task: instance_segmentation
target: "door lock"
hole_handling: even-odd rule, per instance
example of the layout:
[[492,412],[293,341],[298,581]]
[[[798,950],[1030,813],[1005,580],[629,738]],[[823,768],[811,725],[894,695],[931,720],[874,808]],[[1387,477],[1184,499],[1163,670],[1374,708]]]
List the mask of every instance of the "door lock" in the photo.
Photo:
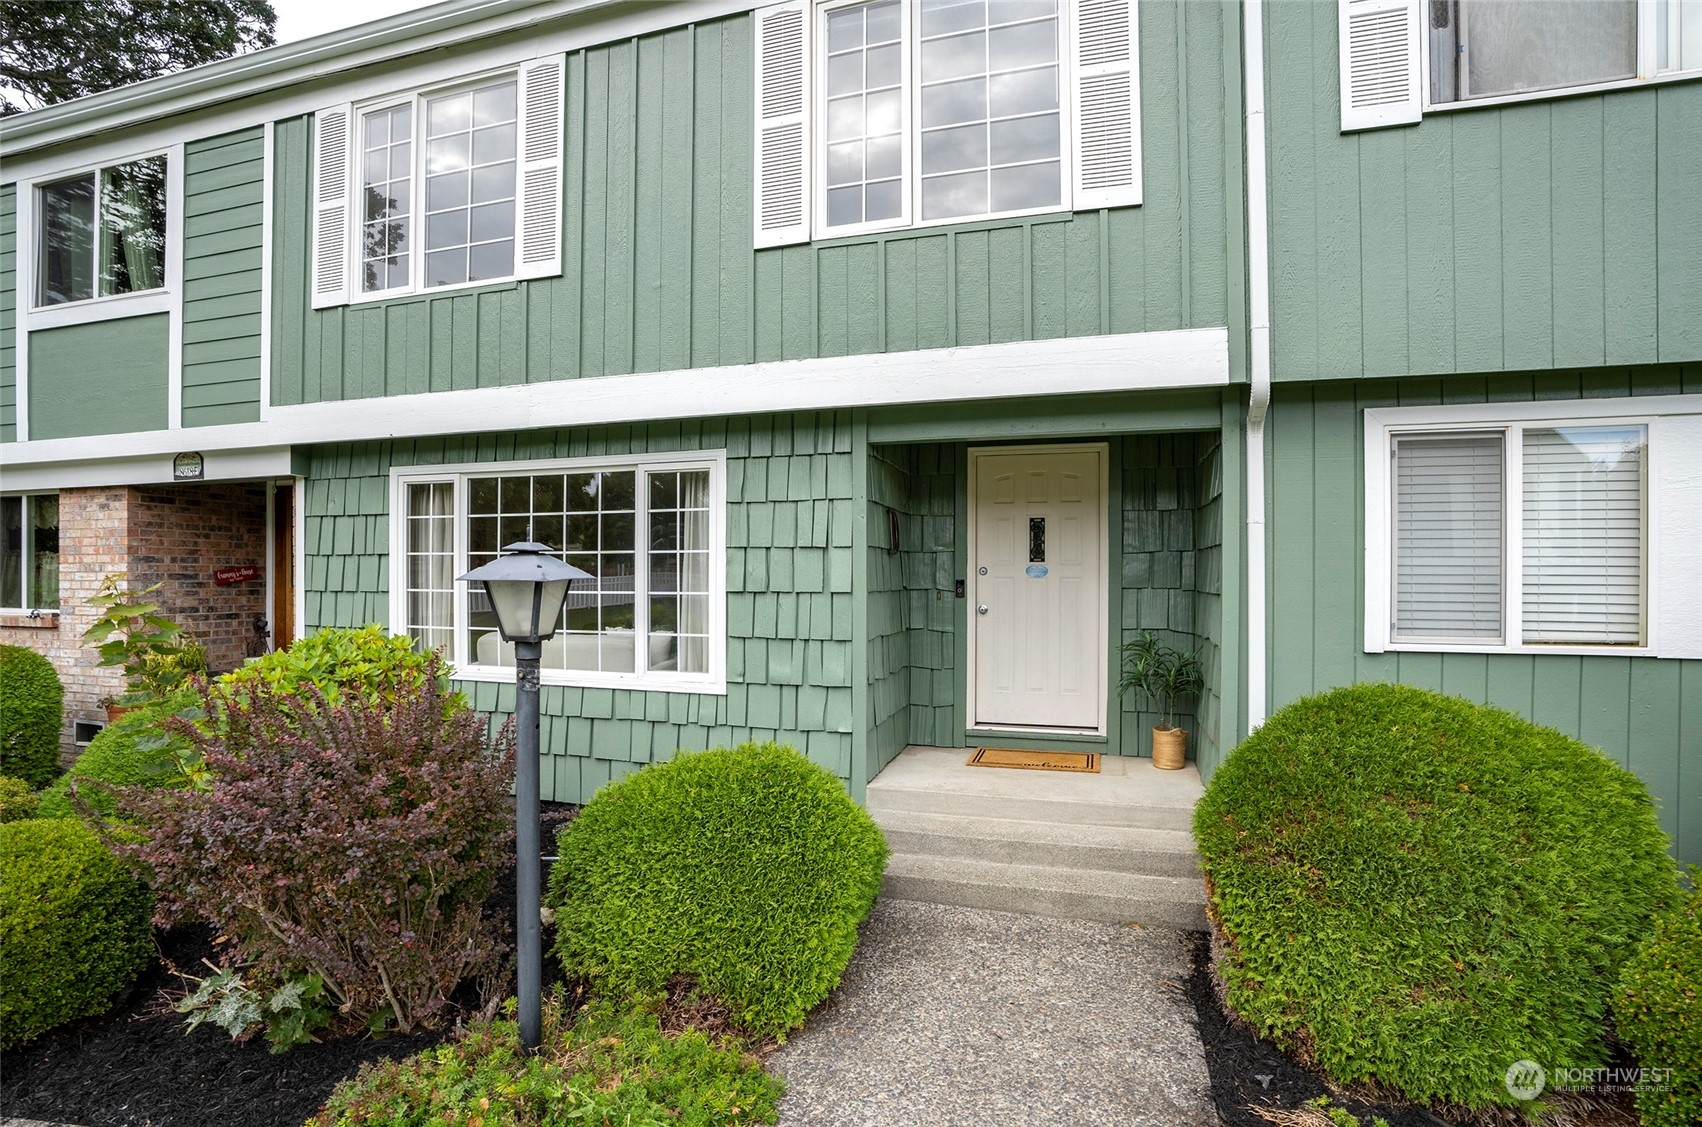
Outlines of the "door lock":
[[985,604],[980,604],[977,608],[977,613],[984,616],[989,613],[989,607]]

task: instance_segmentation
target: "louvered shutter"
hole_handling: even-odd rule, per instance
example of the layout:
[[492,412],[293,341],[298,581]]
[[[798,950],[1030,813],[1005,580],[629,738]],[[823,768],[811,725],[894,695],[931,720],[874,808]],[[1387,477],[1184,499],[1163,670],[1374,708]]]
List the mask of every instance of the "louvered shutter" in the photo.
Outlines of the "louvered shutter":
[[811,8],[807,2],[790,2],[760,9],[755,14],[756,31],[755,246],[759,248],[806,242],[810,237],[811,164],[810,93]]
[[314,120],[313,217],[312,250],[311,305],[316,309],[346,304],[349,299],[349,261],[351,177],[351,138],[353,115],[351,105],[344,104],[316,112]]
[[1534,644],[1641,644],[1643,640],[1643,475],[1645,436],[1643,427],[1570,427],[1558,429],[1526,428],[1523,439],[1522,617],[1524,642]]
[[530,61],[520,71],[522,125],[516,275],[523,278],[553,276],[562,272],[563,210],[563,161],[566,56],[556,55]]
[[1339,0],[1341,127],[1343,132],[1419,121],[1422,113],[1420,47],[1421,12],[1419,0]]
[[1496,433],[1401,436],[1395,440],[1393,635],[1396,641],[1423,639],[1500,639],[1503,631],[1503,559],[1504,435]]
[[1140,94],[1136,6],[1133,0],[1083,0],[1077,7],[1074,33],[1073,112],[1077,154],[1073,200],[1075,209],[1138,205],[1141,199]]

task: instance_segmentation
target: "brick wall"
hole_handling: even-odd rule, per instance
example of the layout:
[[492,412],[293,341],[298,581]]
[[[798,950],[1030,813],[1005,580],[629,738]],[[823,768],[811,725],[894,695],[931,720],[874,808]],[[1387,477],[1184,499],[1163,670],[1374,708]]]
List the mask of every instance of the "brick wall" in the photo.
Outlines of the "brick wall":
[[[265,598],[266,513],[265,486],[255,484],[211,484],[144,486],[131,491],[129,532],[130,580],[137,588],[163,582],[157,597],[163,612],[191,632],[207,648],[211,670],[219,673],[242,665],[254,636],[254,618],[268,614]],[[221,587],[215,583],[216,569],[246,565],[256,568],[256,579]]]

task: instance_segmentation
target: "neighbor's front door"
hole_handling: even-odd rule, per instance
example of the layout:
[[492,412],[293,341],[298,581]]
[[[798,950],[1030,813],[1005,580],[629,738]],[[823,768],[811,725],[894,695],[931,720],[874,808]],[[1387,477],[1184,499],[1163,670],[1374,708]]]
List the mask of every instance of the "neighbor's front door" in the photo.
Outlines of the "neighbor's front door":
[[970,451],[971,516],[970,577],[970,721],[973,726],[1102,731],[1107,687],[1105,446],[992,448]]

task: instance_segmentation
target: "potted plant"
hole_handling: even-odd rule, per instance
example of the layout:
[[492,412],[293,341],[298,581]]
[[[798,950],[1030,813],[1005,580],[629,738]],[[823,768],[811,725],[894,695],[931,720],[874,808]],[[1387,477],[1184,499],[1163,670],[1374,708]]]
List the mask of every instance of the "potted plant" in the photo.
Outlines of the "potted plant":
[[198,652],[200,669],[206,670],[205,650],[190,640],[187,657],[182,627],[159,613],[160,608],[148,598],[161,587],[161,583],[137,592],[126,587],[124,573],[105,576],[97,594],[88,601],[99,613],[82,635],[83,644],[97,650],[100,666],[122,668],[127,690],[117,697],[101,698],[111,722],[130,709],[164,694],[192,672],[193,654]]
[[1185,653],[1164,645],[1152,631],[1143,631],[1139,638],[1125,644],[1122,649],[1123,668],[1119,688],[1120,696],[1136,690],[1160,717],[1160,724],[1152,729],[1152,757],[1154,766],[1163,769],[1180,769],[1185,765],[1187,731],[1174,725],[1180,701],[1199,694],[1204,682],[1197,650]]

